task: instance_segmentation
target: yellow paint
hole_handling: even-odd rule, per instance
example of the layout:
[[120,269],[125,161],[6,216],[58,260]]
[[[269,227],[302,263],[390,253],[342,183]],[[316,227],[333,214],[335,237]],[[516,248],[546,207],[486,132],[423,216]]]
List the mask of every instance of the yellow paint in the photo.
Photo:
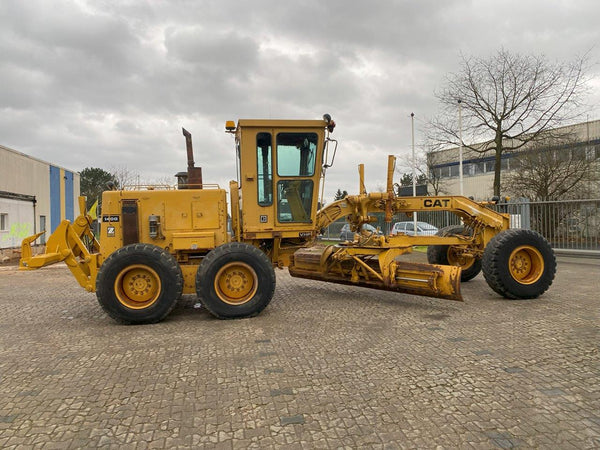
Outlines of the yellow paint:
[[114,285],[114,291],[119,302],[127,308],[136,309],[144,309],[154,305],[160,296],[162,283],[160,277],[157,272],[150,267],[144,264],[136,264],[128,266],[121,271],[118,275]]
[[[367,193],[364,181],[364,166],[359,166],[360,193],[332,203],[317,211],[319,187],[327,125],[324,121],[240,120],[234,132],[238,148],[240,181],[231,183],[232,231],[233,239],[253,245],[263,250],[275,266],[288,266],[294,276],[456,300],[460,300],[460,278],[462,262],[458,265],[442,265],[401,262],[397,257],[411,251],[414,245],[453,245],[462,256],[480,257],[490,239],[509,226],[508,218],[464,197],[396,197],[392,188],[394,157],[388,157],[387,192]],[[197,269],[211,250],[233,240],[227,228],[227,193],[216,186],[204,185],[203,189],[166,190],[156,189],[109,191],[103,192],[100,243],[96,242],[90,230],[93,217],[86,213],[83,199],[79,200],[81,214],[72,225],[65,219],[48,240],[47,254],[32,256],[30,247],[33,237],[24,239],[21,267],[25,269],[39,268],[59,261],[65,261],[81,285],[93,292],[98,271],[105,258],[132,240],[164,249],[178,261],[184,278],[184,293],[195,293]],[[461,218],[464,224],[474,230],[473,236],[378,236],[359,231],[362,224],[375,221],[372,212],[385,212],[388,219],[397,212],[434,211],[452,211]],[[146,267],[143,261],[124,269],[113,287],[121,304],[129,308],[148,308],[158,299],[161,281],[158,275]],[[252,301],[258,289],[258,273],[246,262],[233,260],[221,267],[213,280],[208,280],[223,303],[239,305]],[[314,167],[310,167],[307,159],[299,164],[299,172],[280,171],[277,164],[288,164],[284,152],[278,156],[277,137],[286,133],[298,135],[304,133],[317,135],[317,142],[313,156]],[[273,189],[272,204],[258,205],[258,138],[265,132],[272,136],[270,181]],[[539,276],[542,265],[540,255],[535,248],[523,247],[511,255],[511,274],[522,283],[533,283]],[[320,230],[343,216],[351,225],[357,236],[353,242],[322,249],[310,248]],[[65,218],[65,171],[60,169],[61,218]],[[311,186],[312,198],[307,195]]]

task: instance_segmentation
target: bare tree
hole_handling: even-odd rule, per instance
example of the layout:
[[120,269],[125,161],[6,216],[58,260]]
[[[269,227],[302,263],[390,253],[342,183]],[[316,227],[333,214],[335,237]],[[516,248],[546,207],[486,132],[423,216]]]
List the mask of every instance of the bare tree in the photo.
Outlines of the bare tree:
[[114,166],[116,167],[111,167],[110,172],[111,174],[117,182],[117,185],[122,189],[133,189],[141,183],[140,176],[138,172],[130,169],[125,166]]
[[428,184],[432,187],[432,194],[436,196],[441,194],[446,193],[445,179],[442,177],[440,168],[438,166],[442,159],[439,151],[436,151],[435,146],[429,145],[425,151],[425,155],[421,164],[422,172],[426,175]]
[[[500,195],[501,179],[501,156],[506,152],[511,152],[539,139],[543,134],[580,116],[581,99],[584,93],[587,55],[566,63],[551,63],[543,56],[514,54],[502,49],[488,58],[462,57],[460,71],[447,75],[445,87],[436,95],[442,106],[442,114],[430,123],[429,138],[441,148],[460,145],[462,132],[462,145],[469,150],[479,153],[493,152],[495,156],[494,195]],[[456,119],[460,102],[462,114],[462,130],[460,130]],[[480,143],[476,145],[468,145],[464,142]]]
[[173,187],[176,185],[176,180],[174,176],[170,176],[164,175],[159,177],[148,180],[141,184],[152,185],[164,188]]
[[593,148],[583,145],[575,146],[572,140],[548,140],[540,141],[532,148],[522,152],[511,159],[511,167],[514,163],[517,168],[508,172],[503,179],[502,186],[503,191],[512,195],[541,201],[585,198],[598,192],[600,177],[600,165]]
[[[430,194],[434,195],[439,195],[445,192],[445,180],[441,175],[439,168],[437,166],[440,162],[444,162],[435,145],[430,143],[420,146],[420,151],[416,154],[415,161],[415,166],[417,174],[417,184],[428,184],[431,188]],[[397,166],[396,171],[400,177],[399,186],[405,186],[412,185],[412,175],[409,171],[412,166],[412,158],[402,158],[402,166]]]

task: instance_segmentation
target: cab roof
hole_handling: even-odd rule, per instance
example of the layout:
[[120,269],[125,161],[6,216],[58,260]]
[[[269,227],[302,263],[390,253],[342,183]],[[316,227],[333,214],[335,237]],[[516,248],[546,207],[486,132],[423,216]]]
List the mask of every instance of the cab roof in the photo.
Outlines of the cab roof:
[[323,128],[327,126],[327,122],[324,120],[293,120],[271,119],[239,119],[237,126],[238,128],[255,127],[266,128],[264,127],[283,128]]

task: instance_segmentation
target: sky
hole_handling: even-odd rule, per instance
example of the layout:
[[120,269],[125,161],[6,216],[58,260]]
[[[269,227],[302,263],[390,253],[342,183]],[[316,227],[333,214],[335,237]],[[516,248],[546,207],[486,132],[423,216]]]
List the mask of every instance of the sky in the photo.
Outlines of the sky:
[[330,1],[127,0],[113,1],[93,0],[1,0],[0,13],[0,144],[74,171],[89,167],[126,170],[139,174],[142,180],[164,182],[187,167],[182,125],[193,134],[196,166],[202,166],[204,182],[226,187],[236,174],[233,137],[223,131],[226,119],[319,119],[328,112],[338,124],[332,136],[340,142],[334,166],[328,170],[324,197],[329,203],[337,189],[358,193],[357,165],[364,162],[367,191],[385,187],[387,154],[398,155],[400,167],[409,164],[412,152],[411,112],[415,114],[415,144],[418,152],[426,123],[440,108],[434,93],[442,88],[446,75],[458,71],[461,55],[487,57],[501,48],[517,53],[545,55],[552,62],[567,62],[588,52],[588,119],[600,120],[600,3],[596,0],[494,0]]

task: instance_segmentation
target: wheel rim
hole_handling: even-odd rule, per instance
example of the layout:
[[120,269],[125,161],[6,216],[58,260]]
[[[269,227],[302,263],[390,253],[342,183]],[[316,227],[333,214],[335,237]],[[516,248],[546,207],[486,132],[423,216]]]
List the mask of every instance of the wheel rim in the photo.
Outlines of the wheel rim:
[[222,301],[231,305],[241,305],[251,300],[254,296],[258,288],[258,277],[254,269],[247,264],[240,262],[232,262],[222,267],[218,272],[215,278],[214,284],[216,293]]
[[540,251],[533,247],[528,245],[524,245],[516,248],[511,254],[509,258],[509,268],[511,276],[517,281],[522,284],[532,284],[539,280],[542,275],[544,268],[544,261]]
[[126,267],[120,272],[115,280],[114,289],[117,298],[120,303],[125,306],[132,309],[142,309],[147,308],[152,305],[158,300],[161,290],[161,281],[157,272],[148,266],[139,264]]
[[450,246],[447,253],[447,257],[449,265],[460,266],[464,270],[468,269],[474,264],[475,260],[474,258],[465,256],[465,254],[458,249]]

